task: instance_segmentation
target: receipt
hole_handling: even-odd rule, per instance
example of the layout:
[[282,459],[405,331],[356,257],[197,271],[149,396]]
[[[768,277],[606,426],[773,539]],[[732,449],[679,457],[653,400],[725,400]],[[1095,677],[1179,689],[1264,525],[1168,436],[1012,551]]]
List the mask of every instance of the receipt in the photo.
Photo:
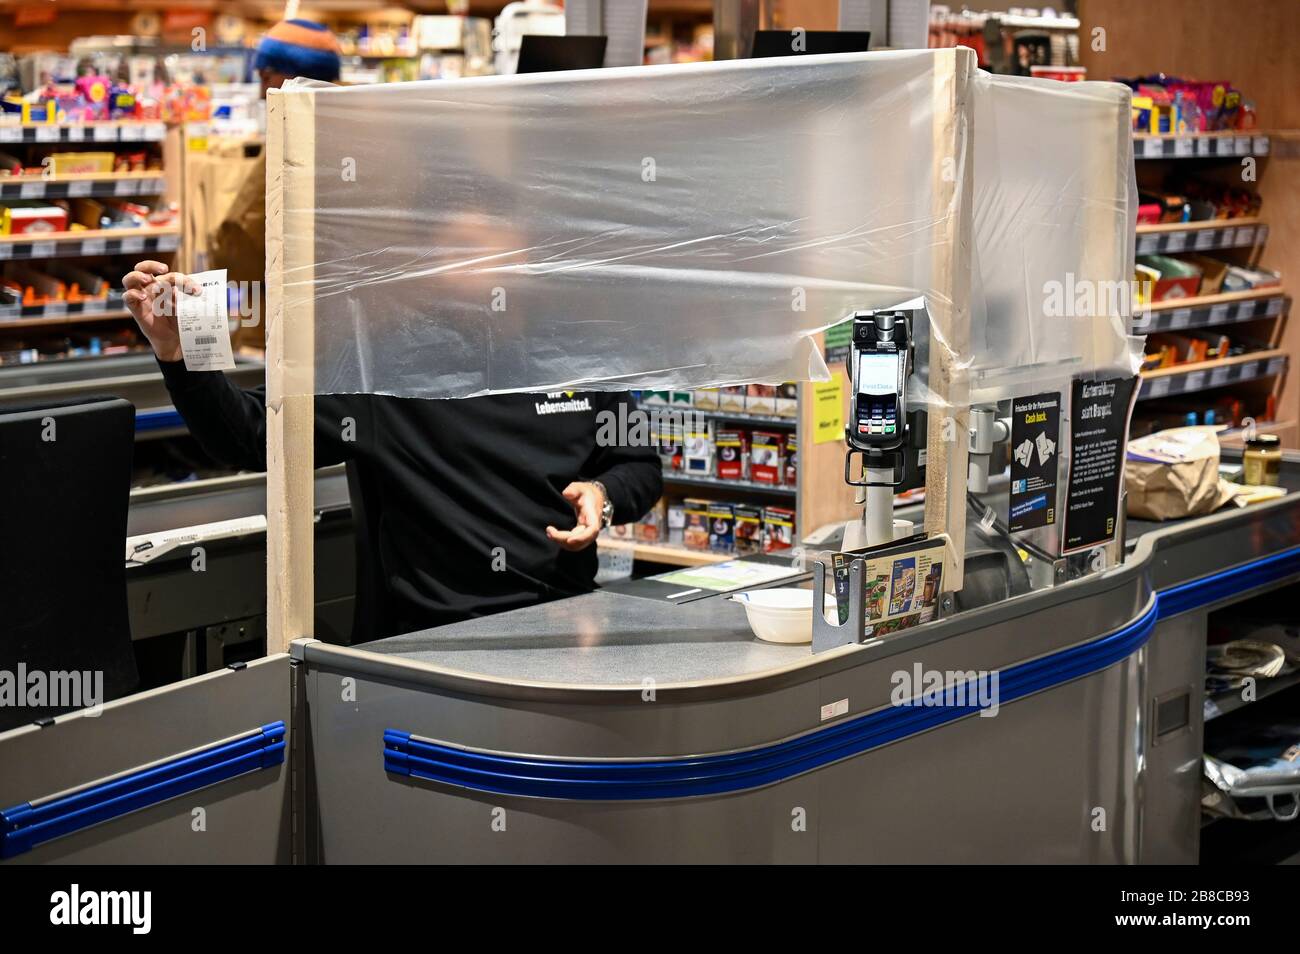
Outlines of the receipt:
[[185,367],[191,371],[229,370],[235,367],[230,340],[227,297],[227,269],[218,269],[188,276],[201,290],[199,295],[177,294],[177,319]]

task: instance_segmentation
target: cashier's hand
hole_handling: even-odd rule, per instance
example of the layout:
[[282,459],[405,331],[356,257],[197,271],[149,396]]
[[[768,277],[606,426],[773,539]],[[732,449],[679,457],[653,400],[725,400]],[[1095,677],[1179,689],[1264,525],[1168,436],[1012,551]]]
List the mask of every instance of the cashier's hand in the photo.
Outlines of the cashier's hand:
[[605,497],[600,487],[591,482],[572,482],[561,492],[574,509],[577,525],[571,530],[560,530],[553,526],[546,527],[547,537],[569,551],[581,551],[594,542],[601,528],[601,518]]
[[124,302],[142,332],[149,341],[159,360],[169,362],[182,360],[182,354],[176,317],[175,296],[179,293],[198,295],[201,290],[189,277],[180,273],[170,273],[166,265],[157,261],[145,260],[123,278]]

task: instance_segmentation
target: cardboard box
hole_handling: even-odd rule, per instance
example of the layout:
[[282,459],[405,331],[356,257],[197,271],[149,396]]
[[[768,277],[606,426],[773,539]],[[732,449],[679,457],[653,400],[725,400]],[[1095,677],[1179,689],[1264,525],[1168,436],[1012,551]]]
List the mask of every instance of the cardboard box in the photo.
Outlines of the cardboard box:
[[32,205],[15,204],[0,208],[0,234],[17,235],[21,234],[36,235],[67,231],[67,213],[61,207],[33,204]]
[[1183,260],[1190,262],[1199,268],[1201,272],[1201,281],[1198,294],[1202,296],[1217,294],[1221,291],[1224,279],[1228,270],[1228,263],[1207,256],[1196,254],[1182,255]]
[[1164,256],[1152,255],[1139,257],[1136,264],[1153,269],[1160,275],[1153,286],[1151,301],[1156,302],[1194,297],[1198,294],[1201,280],[1201,271],[1195,264]]
[[113,172],[117,154],[113,152],[55,152],[51,154],[49,167],[54,175],[104,174]]

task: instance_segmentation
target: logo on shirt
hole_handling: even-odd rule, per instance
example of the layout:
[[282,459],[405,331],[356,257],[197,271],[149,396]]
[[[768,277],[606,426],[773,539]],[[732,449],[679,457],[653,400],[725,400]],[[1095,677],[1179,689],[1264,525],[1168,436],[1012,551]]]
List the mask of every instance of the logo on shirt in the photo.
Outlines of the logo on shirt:
[[578,398],[572,390],[562,392],[548,392],[544,401],[535,402],[535,410],[538,415],[543,415],[586,412],[592,410],[589,398],[584,397]]

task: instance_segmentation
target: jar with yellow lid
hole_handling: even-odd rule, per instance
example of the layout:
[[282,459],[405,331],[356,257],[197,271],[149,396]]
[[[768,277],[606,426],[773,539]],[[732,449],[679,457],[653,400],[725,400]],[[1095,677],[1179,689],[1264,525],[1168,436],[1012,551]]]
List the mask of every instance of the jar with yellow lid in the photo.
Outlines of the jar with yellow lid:
[[1255,434],[1246,441],[1243,454],[1243,483],[1250,485],[1278,486],[1279,476],[1282,457],[1280,439],[1277,435],[1267,434]]

